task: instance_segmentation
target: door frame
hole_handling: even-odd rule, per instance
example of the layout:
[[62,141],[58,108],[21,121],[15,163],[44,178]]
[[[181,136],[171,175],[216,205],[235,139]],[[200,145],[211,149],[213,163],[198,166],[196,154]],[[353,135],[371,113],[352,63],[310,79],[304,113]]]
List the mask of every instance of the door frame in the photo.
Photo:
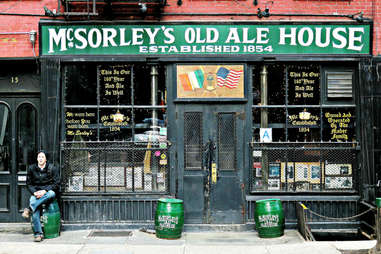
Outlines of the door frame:
[[[20,214],[23,210],[23,208],[27,206],[30,195],[26,185],[26,178],[27,172],[26,170],[20,171],[18,170],[17,159],[17,144],[18,140],[17,118],[17,114],[20,107],[25,104],[31,105],[36,111],[36,144],[37,148],[40,147],[41,142],[40,127],[40,96],[36,95],[24,95],[4,96],[0,96],[0,103],[6,105],[10,111],[11,131],[12,135],[10,147],[11,167],[9,172],[1,172],[0,177],[1,181],[0,185],[9,187],[8,191],[9,199],[6,203],[10,209],[0,209],[0,222],[19,222],[24,221]],[[4,176],[8,175],[8,179]],[[4,182],[8,181],[8,183]]]
[[[228,103],[198,104],[188,103],[186,104],[176,104],[176,127],[177,139],[176,167],[178,170],[178,189],[177,196],[184,200],[185,217],[186,223],[223,224],[237,224],[246,222],[245,209],[246,185],[245,174],[246,176],[247,155],[248,147],[246,143],[247,137],[247,124],[245,104],[226,104]],[[199,169],[191,170],[185,170],[184,159],[184,121],[183,117],[185,112],[200,114],[202,130],[201,139],[201,146],[204,150],[209,138],[212,134],[212,142],[216,142],[216,149],[218,149],[218,116],[221,114],[234,114],[235,122],[235,148],[236,155],[235,170],[218,170],[219,178],[216,183],[212,183],[211,177],[208,178],[209,170],[203,164]],[[223,193],[226,188],[231,194],[229,203],[223,200]],[[218,168],[218,156],[215,150],[215,162]],[[210,125],[214,125],[210,131],[206,135],[205,130],[211,127]],[[201,163],[205,162],[205,151],[202,156]],[[232,186],[220,186],[224,183],[227,183]],[[213,121],[209,125],[208,121]]]

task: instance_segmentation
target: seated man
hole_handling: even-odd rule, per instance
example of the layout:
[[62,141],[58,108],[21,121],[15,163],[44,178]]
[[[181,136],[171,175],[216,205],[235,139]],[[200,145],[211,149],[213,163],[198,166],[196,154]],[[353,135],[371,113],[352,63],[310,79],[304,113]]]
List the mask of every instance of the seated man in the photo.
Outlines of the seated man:
[[47,157],[45,151],[39,151],[37,154],[37,164],[34,164],[29,167],[27,173],[27,181],[26,181],[29,192],[30,190],[31,196],[29,202],[29,207],[24,209],[22,216],[27,219],[29,218],[31,212],[33,213],[32,218],[33,227],[34,231],[34,241],[39,242],[43,240],[43,235],[40,218],[40,206],[43,204],[48,202],[54,198],[56,194],[59,189],[59,183],[60,179],[58,170],[51,163],[47,162]]

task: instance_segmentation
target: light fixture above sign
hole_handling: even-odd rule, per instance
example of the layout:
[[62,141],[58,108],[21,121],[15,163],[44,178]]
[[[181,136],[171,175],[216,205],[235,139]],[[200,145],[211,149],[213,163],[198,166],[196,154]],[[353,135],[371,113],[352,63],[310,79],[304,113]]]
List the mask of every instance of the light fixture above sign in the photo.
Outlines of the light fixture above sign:
[[117,112],[115,114],[111,115],[113,119],[113,121],[118,123],[123,122],[124,118],[124,115],[121,113],[120,112],[118,109]]
[[311,116],[311,113],[307,112],[308,111],[304,111],[299,113],[299,118],[302,120],[309,120]]

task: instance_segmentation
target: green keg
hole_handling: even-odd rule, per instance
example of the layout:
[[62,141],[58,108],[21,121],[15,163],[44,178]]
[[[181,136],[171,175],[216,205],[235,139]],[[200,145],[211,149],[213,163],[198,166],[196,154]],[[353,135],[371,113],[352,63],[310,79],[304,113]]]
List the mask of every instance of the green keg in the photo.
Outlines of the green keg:
[[167,198],[163,198],[158,200],[156,212],[155,217],[155,225],[156,235],[158,238],[169,239],[177,239],[181,237],[183,227],[184,223],[184,214],[183,201],[179,199]]
[[261,200],[256,201],[255,214],[255,222],[256,228],[260,237],[265,238],[270,238],[282,236],[284,233],[285,220],[282,205],[280,199],[267,199]]
[[376,204],[377,208],[381,208],[381,198],[376,198]]
[[44,237],[48,239],[58,237],[60,233],[61,223],[61,219],[60,212],[57,200],[55,198],[53,201],[49,203],[49,204],[45,210],[42,215],[42,223],[43,227]]

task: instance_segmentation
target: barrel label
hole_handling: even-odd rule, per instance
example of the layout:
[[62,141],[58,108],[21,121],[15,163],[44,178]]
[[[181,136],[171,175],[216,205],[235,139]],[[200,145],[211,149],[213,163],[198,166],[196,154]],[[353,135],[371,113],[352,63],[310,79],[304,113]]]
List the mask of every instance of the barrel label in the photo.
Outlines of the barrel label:
[[268,227],[277,227],[279,224],[279,215],[260,215],[262,216],[258,216],[258,221],[259,219],[260,226],[265,228]]
[[163,228],[167,228],[174,229],[177,224],[178,224],[179,218],[178,216],[163,215],[159,215],[158,217],[159,227]]

